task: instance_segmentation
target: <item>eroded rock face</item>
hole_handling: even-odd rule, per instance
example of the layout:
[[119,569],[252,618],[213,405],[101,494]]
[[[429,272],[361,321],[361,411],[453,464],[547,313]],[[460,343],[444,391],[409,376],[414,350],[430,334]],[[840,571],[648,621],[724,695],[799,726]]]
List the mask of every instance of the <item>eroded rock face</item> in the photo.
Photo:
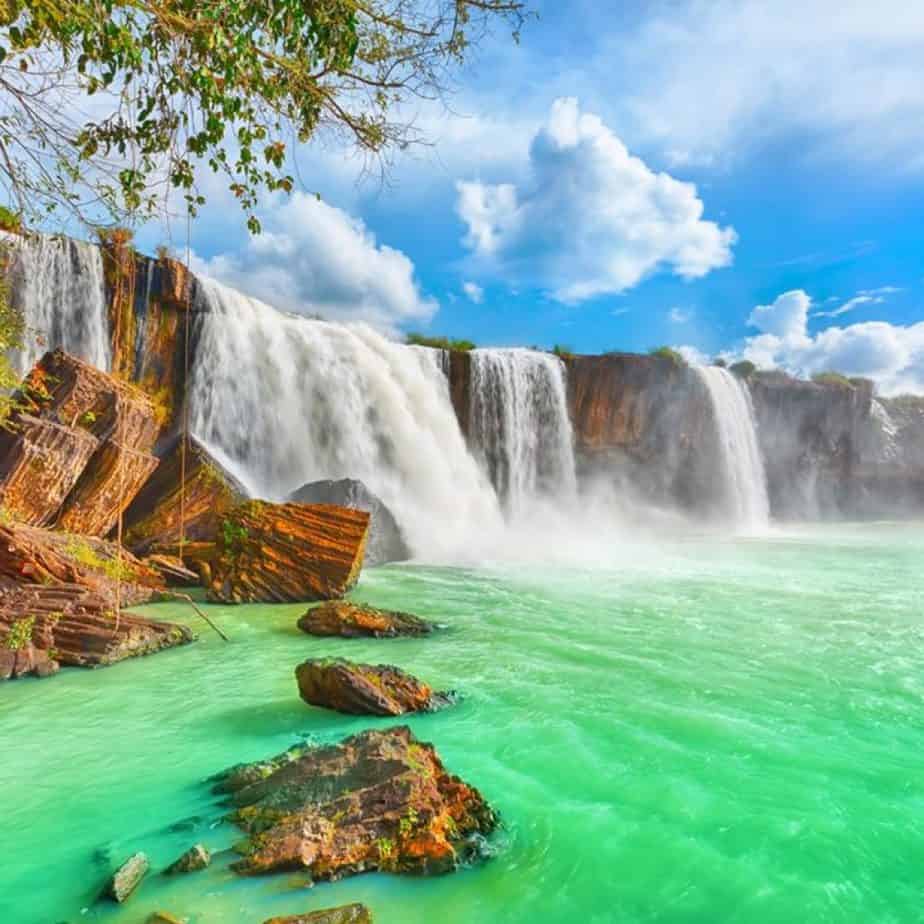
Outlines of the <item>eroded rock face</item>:
[[65,426],[25,414],[18,414],[13,422],[14,429],[0,429],[0,503],[8,516],[26,524],[44,526],[51,523],[99,445],[99,440],[85,429]]
[[187,559],[198,566],[211,600],[229,603],[258,602],[295,602],[342,597],[354,586],[360,574],[368,531],[369,513],[330,505],[276,504],[260,501],[249,501],[231,510],[223,519],[215,542],[187,546]]
[[242,875],[301,870],[317,881],[373,870],[397,873],[441,873],[453,870],[463,859],[478,854],[484,837],[496,827],[496,816],[477,790],[447,772],[431,744],[418,741],[406,725],[381,731],[366,731],[333,746],[301,749],[248,773],[246,767],[231,770],[221,782],[237,807],[232,818],[249,836],[240,849],[245,855],[231,867]]
[[111,599],[76,585],[25,585],[0,587],[0,646],[7,646],[11,637],[27,638],[27,644],[34,648],[34,672],[41,677],[53,672],[57,665],[91,667],[108,665],[127,658],[148,654],[191,642],[195,637],[189,629],[178,624],[155,622],[125,611],[116,616]]
[[331,909],[325,909],[291,916],[277,917],[268,920],[263,924],[372,924],[373,919],[370,910],[364,905],[356,903]]
[[386,638],[405,636],[423,636],[433,631],[434,625],[411,614],[395,611],[382,610],[368,605],[355,603],[344,600],[327,601],[313,607],[299,618],[298,627],[308,634],[323,637],[337,637],[350,638],[363,637]]
[[[50,676],[58,671],[60,666],[49,654],[29,642],[20,648],[0,647],[0,680],[16,679],[28,675],[43,677]],[[12,622],[8,625],[0,620],[0,645],[9,642],[11,630],[15,631],[16,622]],[[24,616],[20,619],[30,620],[31,616]]]
[[13,523],[0,525],[0,584],[40,584],[50,588],[57,584],[79,585],[111,601],[115,600],[117,592],[123,605],[131,605],[149,600],[155,590],[162,590],[165,585],[159,572],[146,566],[131,554],[104,540]]
[[370,529],[366,549],[364,564],[369,567],[390,562],[407,560],[412,556],[397,522],[388,507],[359,480],[346,478],[337,480],[325,480],[308,483],[291,494],[288,501],[307,504],[331,504],[365,511],[370,514]]
[[181,511],[183,515],[185,540],[193,541],[211,541],[218,535],[221,521],[230,510],[248,497],[245,487],[215,459],[208,452],[194,437],[190,437],[186,445],[185,472],[185,497],[181,497],[182,438],[178,435],[164,448],[157,467],[127,510],[124,519],[125,539],[129,547],[142,554],[150,550],[161,549],[175,550],[179,542]]
[[295,672],[301,698],[309,704],[350,714],[388,716],[396,716],[411,712],[430,711],[449,703],[449,694],[434,692],[431,687],[409,674],[393,666],[361,664],[340,659],[309,659],[298,666]]

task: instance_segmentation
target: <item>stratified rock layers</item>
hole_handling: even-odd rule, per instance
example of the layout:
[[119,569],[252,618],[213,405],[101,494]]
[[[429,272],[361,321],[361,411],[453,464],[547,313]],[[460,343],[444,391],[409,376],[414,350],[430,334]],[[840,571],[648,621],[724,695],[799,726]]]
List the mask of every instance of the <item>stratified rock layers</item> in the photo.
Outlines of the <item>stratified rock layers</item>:
[[343,600],[333,600],[314,606],[299,618],[298,627],[305,633],[321,637],[334,637],[353,638],[364,637],[385,638],[426,635],[433,631],[435,625],[408,613],[378,609],[369,605]]
[[290,602],[341,597],[356,585],[362,565],[369,524],[369,513],[330,505],[275,504],[259,501],[248,501],[231,510],[222,520],[216,541],[188,547],[186,554],[199,565],[210,599],[221,602]]

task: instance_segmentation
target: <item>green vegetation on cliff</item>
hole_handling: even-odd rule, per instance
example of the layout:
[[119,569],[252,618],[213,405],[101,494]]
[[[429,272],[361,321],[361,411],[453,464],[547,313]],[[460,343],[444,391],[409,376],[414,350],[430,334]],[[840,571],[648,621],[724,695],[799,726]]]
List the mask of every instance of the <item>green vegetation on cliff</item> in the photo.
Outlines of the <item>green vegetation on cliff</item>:
[[419,333],[413,332],[407,334],[405,342],[410,345],[424,346],[439,349],[448,350],[469,351],[476,348],[476,344],[472,341],[465,339],[453,339],[442,336],[430,336]]

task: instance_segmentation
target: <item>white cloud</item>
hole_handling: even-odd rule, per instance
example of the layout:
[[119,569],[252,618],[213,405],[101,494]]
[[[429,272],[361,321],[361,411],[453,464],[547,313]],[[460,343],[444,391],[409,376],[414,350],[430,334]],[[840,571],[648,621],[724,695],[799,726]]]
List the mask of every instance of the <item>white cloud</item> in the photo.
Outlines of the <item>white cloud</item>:
[[672,307],[668,314],[668,319],[675,324],[683,324],[689,322],[693,316],[692,310],[686,309],[679,307]]
[[814,335],[808,334],[807,323],[812,300],[802,289],[781,294],[772,304],[755,307],[748,321],[762,332],[746,340],[740,355],[762,367],[779,367],[797,375],[807,376],[824,371],[837,371],[847,375],[868,377],[877,382],[882,393],[888,395],[907,391],[924,392],[924,322],[903,326],[880,321],[863,322],[844,327],[830,326]]
[[[812,318],[831,317],[838,317],[864,305],[880,304],[884,302],[889,294],[901,291],[898,287],[890,286],[883,286],[875,289],[862,290],[853,297],[838,307],[823,311],[817,311],[812,314]],[[824,303],[829,303],[832,299],[827,299]]]
[[576,99],[562,97],[553,104],[547,121],[532,140],[526,174],[516,183],[487,184],[477,180],[457,183],[457,210],[467,227],[464,243],[473,253],[473,265],[483,273],[495,273],[513,283],[531,282],[549,290],[554,299],[574,304],[598,295],[624,292],[661,269],[687,279],[698,278],[717,268],[731,264],[736,232],[703,219],[704,206],[694,185],[651,170],[642,160],[631,155],[623,143],[596,115],[582,112]]
[[415,278],[413,262],[402,252],[378,242],[362,221],[314,197],[297,192],[264,219],[265,232],[247,240],[238,251],[220,254],[210,259],[196,258],[193,268],[283,310],[303,314],[318,314],[334,320],[363,320],[385,330],[392,330],[403,321],[429,319],[438,309],[436,301],[423,295]]
[[755,144],[784,138],[794,131],[809,139],[800,151],[823,149],[843,158],[889,163],[902,169],[924,167],[924,83],[921,79],[921,61],[924,50],[924,20],[920,5],[902,0],[882,0],[876,4],[838,0],[685,0],[645,19],[638,28],[603,41],[592,58],[594,73],[606,72],[622,84],[622,114],[636,138],[659,143],[672,164],[707,164]]
[[693,365],[707,365],[711,362],[706,355],[696,347],[689,345],[680,345],[673,348],[689,363]]
[[464,282],[462,287],[463,291],[470,301],[476,304],[482,304],[484,297],[484,289],[476,283],[471,281]]

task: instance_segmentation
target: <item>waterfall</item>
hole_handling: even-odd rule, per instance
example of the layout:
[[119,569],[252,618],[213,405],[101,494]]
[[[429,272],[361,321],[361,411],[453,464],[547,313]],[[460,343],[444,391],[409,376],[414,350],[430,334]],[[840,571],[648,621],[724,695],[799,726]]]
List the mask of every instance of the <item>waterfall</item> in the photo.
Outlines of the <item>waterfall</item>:
[[470,406],[470,441],[508,511],[513,514],[523,511],[534,498],[573,496],[576,490],[576,481],[572,430],[568,412],[564,365],[560,359],[547,353],[523,349],[479,349],[471,352]]
[[32,235],[24,238],[9,234],[5,238],[11,257],[9,275],[11,304],[21,311],[26,327],[24,347],[13,357],[14,367],[24,375],[46,350],[60,348],[104,370],[110,369],[109,323],[102,256],[97,246],[67,238],[48,235]]
[[752,403],[746,386],[739,378],[723,368],[714,366],[696,366],[696,371],[708,391],[714,415],[727,512],[735,525],[746,530],[758,530],[766,527],[769,521],[769,504],[765,471],[756,432]]
[[191,430],[231,465],[258,496],[279,500],[304,483],[320,479],[347,477],[360,479],[392,509],[414,552],[433,558],[451,554],[476,535],[501,527],[500,511],[493,490],[468,451],[450,401],[449,388],[438,351],[400,345],[382,337],[367,326],[325,322],[282,313],[208,279],[198,279],[196,300],[200,313],[190,398]]

